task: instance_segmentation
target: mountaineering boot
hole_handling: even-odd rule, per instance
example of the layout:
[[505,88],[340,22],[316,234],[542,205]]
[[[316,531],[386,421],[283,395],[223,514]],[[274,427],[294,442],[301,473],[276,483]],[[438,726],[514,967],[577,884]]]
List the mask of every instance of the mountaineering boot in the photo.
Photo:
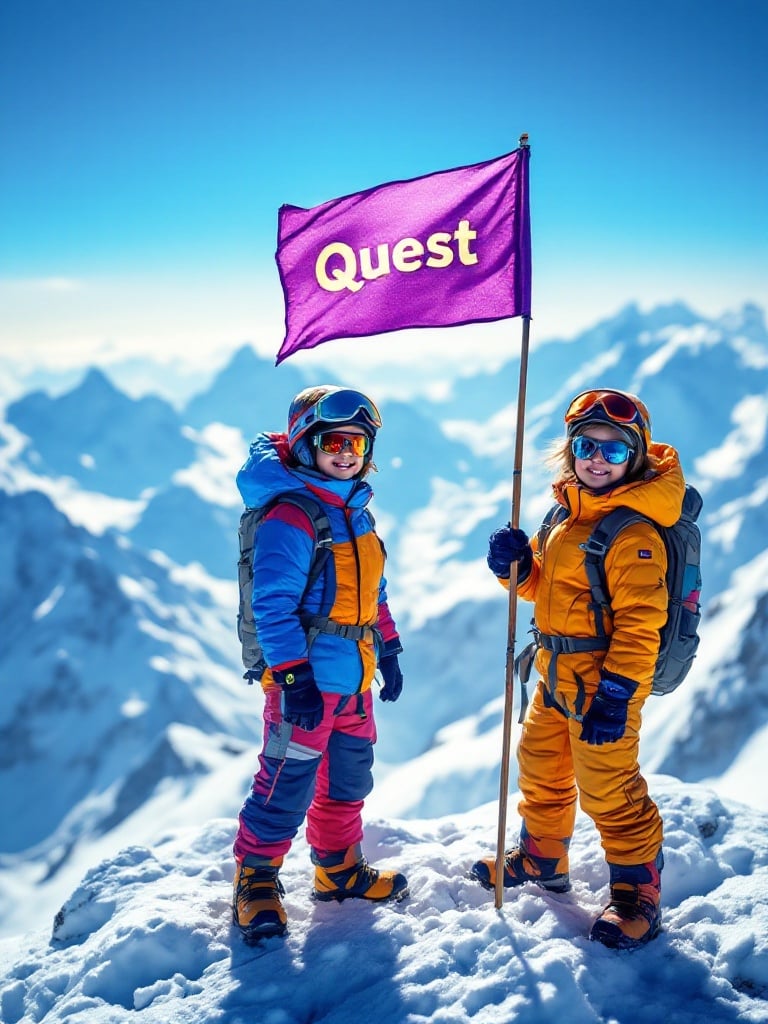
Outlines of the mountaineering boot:
[[609,864],[611,901],[594,923],[590,935],[590,939],[599,941],[607,946],[620,949],[634,949],[652,940],[660,932],[662,916],[660,906],[660,876],[664,861],[661,849],[655,860],[644,864],[630,866]]
[[[552,893],[564,893],[570,891],[568,850],[571,839],[534,838],[523,825],[518,846],[505,852],[503,887],[516,887],[530,881]],[[486,858],[475,863],[469,874],[488,890],[496,889],[496,858]]]
[[250,855],[241,862],[236,862],[232,909],[234,922],[239,928],[246,942],[254,943],[265,937],[284,934],[287,927],[287,917],[280,898],[285,892],[277,874],[282,863],[282,857],[271,859]]
[[326,853],[322,856],[312,848],[311,858],[315,868],[313,896],[318,901],[341,901],[348,898],[359,898],[375,901],[399,901],[409,894],[406,876],[392,871],[380,871],[371,867],[363,856],[360,844],[356,844],[345,850]]

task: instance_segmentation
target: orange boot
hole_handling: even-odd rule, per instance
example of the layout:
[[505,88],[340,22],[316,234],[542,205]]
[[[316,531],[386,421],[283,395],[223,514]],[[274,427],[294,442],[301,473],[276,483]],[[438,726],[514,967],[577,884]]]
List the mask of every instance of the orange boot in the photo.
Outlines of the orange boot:
[[281,900],[284,890],[277,874],[282,863],[283,857],[271,859],[250,855],[236,863],[233,896],[233,920],[240,930],[246,942],[254,943],[265,937],[284,934],[287,928],[287,916]]
[[[505,852],[503,887],[515,887],[531,881],[552,893],[564,893],[570,890],[568,850],[570,839],[533,838],[523,824],[518,846]],[[474,863],[469,875],[480,882],[486,889],[494,890],[496,882],[496,858],[487,858]]]
[[609,864],[611,901],[594,923],[589,937],[610,947],[622,949],[633,949],[645,944],[657,936],[661,928],[662,915],[660,907],[660,876],[664,861],[661,850],[654,861],[638,865],[619,865]]
[[325,853],[322,857],[313,849],[310,857],[315,865],[314,898],[320,901],[341,901],[348,898],[361,898],[373,901],[401,900],[408,895],[408,883],[404,875],[390,871],[380,871],[371,867],[363,856],[360,844],[356,844],[345,850]]

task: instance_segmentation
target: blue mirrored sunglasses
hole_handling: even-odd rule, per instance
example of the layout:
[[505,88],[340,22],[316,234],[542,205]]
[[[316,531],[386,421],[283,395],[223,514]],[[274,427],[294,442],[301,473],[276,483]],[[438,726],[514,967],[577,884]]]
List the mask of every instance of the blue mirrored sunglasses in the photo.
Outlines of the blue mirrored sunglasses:
[[619,465],[626,462],[634,450],[624,440],[598,440],[582,434],[572,439],[571,446],[571,451],[576,458],[584,460],[593,458],[598,451],[606,462],[613,465]]

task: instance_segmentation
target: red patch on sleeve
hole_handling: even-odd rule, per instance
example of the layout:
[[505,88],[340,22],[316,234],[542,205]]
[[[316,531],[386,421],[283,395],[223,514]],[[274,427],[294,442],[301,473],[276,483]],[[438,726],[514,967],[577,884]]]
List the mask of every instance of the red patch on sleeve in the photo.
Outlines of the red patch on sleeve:
[[287,503],[276,505],[267,515],[264,520],[269,519],[282,521],[289,525],[303,530],[309,537],[314,537],[314,532],[311,520],[303,510],[294,505]]

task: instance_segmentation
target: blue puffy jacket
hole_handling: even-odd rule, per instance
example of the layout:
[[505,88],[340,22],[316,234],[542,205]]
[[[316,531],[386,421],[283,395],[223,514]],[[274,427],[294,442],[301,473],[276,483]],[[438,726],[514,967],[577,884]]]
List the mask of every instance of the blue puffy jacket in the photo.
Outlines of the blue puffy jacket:
[[[306,658],[310,659],[319,689],[346,695],[370,688],[378,659],[373,637],[359,640],[321,633],[308,650],[306,633],[301,622],[300,613],[326,615],[341,624],[376,627],[385,643],[397,639],[397,632],[386,602],[385,553],[366,508],[372,496],[370,485],[363,480],[335,481],[314,470],[288,465],[286,435],[260,434],[251,445],[249,458],[237,475],[237,485],[247,507],[265,506],[279,494],[305,490],[325,507],[333,535],[332,553],[321,576],[302,600],[315,548],[313,526],[303,511],[292,504],[277,504],[257,527],[254,543],[254,575],[252,605],[259,640],[270,669],[281,669]],[[261,680],[265,690],[274,684],[269,669]]]

